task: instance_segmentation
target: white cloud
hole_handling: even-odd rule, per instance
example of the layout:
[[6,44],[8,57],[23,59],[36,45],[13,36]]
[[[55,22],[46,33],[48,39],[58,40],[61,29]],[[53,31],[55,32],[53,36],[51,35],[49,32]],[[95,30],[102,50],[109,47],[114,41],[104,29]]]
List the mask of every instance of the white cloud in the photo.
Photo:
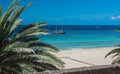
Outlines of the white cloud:
[[113,16],[112,15],[111,20],[116,20],[120,19],[120,15],[116,15],[118,16]]

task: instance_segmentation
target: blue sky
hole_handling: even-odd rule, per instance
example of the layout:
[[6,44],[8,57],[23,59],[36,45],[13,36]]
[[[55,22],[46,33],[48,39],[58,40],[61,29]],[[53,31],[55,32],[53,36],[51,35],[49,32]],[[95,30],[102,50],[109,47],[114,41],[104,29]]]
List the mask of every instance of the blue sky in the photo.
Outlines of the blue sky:
[[[23,5],[27,3],[28,2],[33,1],[33,4],[28,9],[24,11],[20,17],[20,18],[24,19],[23,23],[21,24],[28,24],[28,23],[44,21],[48,24],[51,25],[57,24],[58,25],[116,25],[120,24],[120,0],[21,0],[21,3],[19,4]],[[0,4],[4,5],[3,6],[3,11],[7,7],[11,0],[0,0]]]

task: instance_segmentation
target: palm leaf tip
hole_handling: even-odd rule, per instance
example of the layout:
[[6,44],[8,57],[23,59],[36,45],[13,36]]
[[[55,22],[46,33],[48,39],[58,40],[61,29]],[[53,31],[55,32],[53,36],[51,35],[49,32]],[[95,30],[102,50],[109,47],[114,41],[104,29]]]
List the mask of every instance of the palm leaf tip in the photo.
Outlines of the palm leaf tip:
[[42,29],[38,30],[34,31],[36,32],[30,31],[34,33],[26,34],[26,36],[34,36],[41,35],[45,35],[49,34],[48,30]]
[[110,55],[120,53],[120,48],[118,48],[111,50],[105,57],[105,58],[109,56]]
[[110,54],[111,53],[107,53],[105,56],[106,59]]
[[29,47],[34,47],[32,48],[37,47],[45,48],[45,50],[51,51],[55,51],[55,52],[59,50],[60,49],[58,49],[55,47],[51,45],[45,43],[40,42],[36,43],[33,43],[29,44]]
[[34,33],[32,32],[36,33],[35,32],[48,33],[48,31],[44,29],[39,29],[40,26],[44,26],[44,24],[40,24],[42,23],[38,24],[32,23],[34,24],[27,25],[22,28],[18,31],[19,35],[21,33],[29,32]]
[[44,22],[40,22],[39,25],[43,25],[43,26],[47,24]]
[[18,33],[20,33],[32,27],[34,27],[34,23],[32,24],[30,24],[25,26],[18,31]]
[[34,2],[29,2],[25,7],[25,9],[32,5],[33,3]]
[[12,27],[11,25],[11,28],[9,32],[11,32],[9,33],[13,32],[13,30],[15,30],[18,26],[23,20],[24,19],[17,19],[14,23]]
[[35,54],[34,50],[33,50],[29,48],[24,48],[20,47],[22,48],[18,47],[20,48],[14,48],[13,50],[14,52],[23,53],[21,52],[33,53]]

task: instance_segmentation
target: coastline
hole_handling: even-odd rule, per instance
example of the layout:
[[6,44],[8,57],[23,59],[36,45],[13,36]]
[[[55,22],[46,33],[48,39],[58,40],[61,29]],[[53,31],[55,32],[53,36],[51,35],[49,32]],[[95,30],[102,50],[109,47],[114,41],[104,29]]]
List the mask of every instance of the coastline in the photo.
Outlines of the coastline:
[[92,48],[80,49],[82,48],[78,49],[75,49],[71,50],[73,49],[69,50],[61,50],[55,55],[58,57],[65,63],[65,69],[71,68],[84,67],[92,66],[101,65],[107,65],[111,64],[113,59],[110,57],[112,56],[110,56],[106,58],[105,57],[106,54],[113,49],[118,48],[116,47],[104,47],[100,48]]

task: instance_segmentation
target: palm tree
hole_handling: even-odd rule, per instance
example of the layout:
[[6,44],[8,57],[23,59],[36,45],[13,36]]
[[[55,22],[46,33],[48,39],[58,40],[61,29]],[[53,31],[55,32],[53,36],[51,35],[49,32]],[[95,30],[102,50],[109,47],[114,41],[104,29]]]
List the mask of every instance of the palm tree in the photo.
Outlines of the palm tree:
[[26,25],[18,30],[17,29],[19,25],[22,21],[22,19],[18,19],[19,15],[28,7],[32,4],[30,3],[29,3],[25,6],[20,6],[18,5],[20,1],[21,0],[13,0],[8,7],[6,11],[2,15],[2,6],[0,6],[0,74],[16,74],[31,73],[37,71],[37,72],[49,70],[54,70],[59,69],[64,67],[63,64],[65,64],[51,53],[52,52],[57,52],[58,50],[58,49],[48,44],[44,43],[40,41],[38,35],[44,34],[48,34],[48,31],[44,29],[40,29],[41,26],[45,26],[46,25],[45,22],[38,23],[34,23],[27,25]]
[[114,58],[114,61],[113,59],[112,64],[120,64],[120,48],[117,48],[112,50],[104,57],[106,58],[110,55],[112,55],[112,58]]
[[[119,48],[120,45],[116,45],[119,47],[112,50],[108,53],[106,54],[105,58],[106,58],[111,55],[113,56],[111,57],[115,59],[112,61],[112,64],[120,64],[120,46]],[[118,32],[120,32],[120,29],[117,29]]]

